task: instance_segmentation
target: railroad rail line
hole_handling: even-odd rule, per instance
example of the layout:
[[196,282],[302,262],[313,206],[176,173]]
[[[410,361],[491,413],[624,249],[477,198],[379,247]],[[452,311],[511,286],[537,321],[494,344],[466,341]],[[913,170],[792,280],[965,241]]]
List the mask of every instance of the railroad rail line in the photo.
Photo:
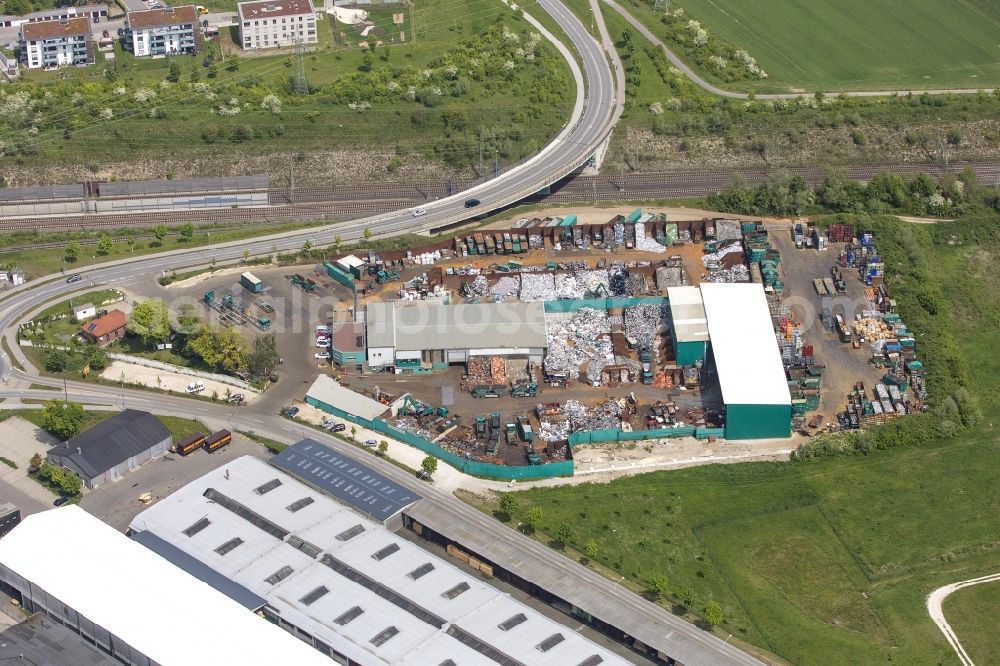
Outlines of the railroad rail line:
[[[289,188],[271,188],[268,193],[271,205],[258,207],[163,210],[134,212],[40,216],[0,220],[0,232],[30,230],[53,231],[110,229],[151,226],[162,223],[172,227],[187,222],[203,225],[242,223],[263,225],[275,222],[311,220],[346,220],[418,206],[470,186],[468,181],[403,184],[350,184]],[[826,171],[818,166],[783,169],[756,168],[749,169],[569,176],[550,187],[523,200],[528,203],[600,202],[702,196],[725,189],[738,178],[750,185],[760,184],[781,171],[800,176],[810,185],[818,185],[826,176]],[[1000,183],[1000,163],[957,163],[949,165],[904,163],[895,165],[858,165],[845,168],[848,178],[868,180],[878,173],[886,171],[903,174],[924,172],[934,176],[958,172],[967,167],[973,168],[981,182]]]

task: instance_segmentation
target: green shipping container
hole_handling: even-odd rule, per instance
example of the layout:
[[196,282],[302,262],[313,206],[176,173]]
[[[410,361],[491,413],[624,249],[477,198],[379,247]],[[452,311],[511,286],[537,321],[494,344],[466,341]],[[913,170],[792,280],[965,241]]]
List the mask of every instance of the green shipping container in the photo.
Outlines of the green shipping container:
[[744,440],[782,438],[788,438],[791,434],[791,405],[761,405],[732,404],[727,405],[726,440]]

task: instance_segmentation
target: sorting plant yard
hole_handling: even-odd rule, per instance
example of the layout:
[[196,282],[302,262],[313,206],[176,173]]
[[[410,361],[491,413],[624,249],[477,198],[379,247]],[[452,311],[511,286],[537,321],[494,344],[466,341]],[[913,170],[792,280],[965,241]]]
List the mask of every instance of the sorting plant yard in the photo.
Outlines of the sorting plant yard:
[[[815,434],[863,428],[924,410],[927,394],[914,337],[894,309],[872,234],[841,225],[809,227],[808,222],[768,226],[762,222],[721,218],[672,221],[667,215],[636,210],[583,224],[573,215],[517,219],[506,226],[414,248],[339,257],[316,269],[356,294],[356,321],[330,320],[315,330],[316,359],[330,359],[333,375],[352,391],[391,409],[381,416],[388,426],[465,461],[510,467],[542,465],[534,475],[565,474],[575,448],[636,446],[626,442],[694,437],[700,440],[790,440],[787,449]],[[290,282],[308,295],[311,279],[294,274]],[[835,276],[819,280],[824,292],[816,291],[816,273]],[[728,333],[746,328],[744,339]]]
[[812,90],[855,90],[953,88],[987,88],[1000,83],[1000,64],[996,56],[996,35],[1000,22],[994,1],[976,0],[949,5],[945,11],[936,0],[911,0],[903,5],[889,0],[850,0],[802,3],[791,0],[756,0],[722,4],[711,0],[685,0],[682,4],[688,15],[736,47],[748,50],[769,76],[756,86],[763,88],[805,88]]

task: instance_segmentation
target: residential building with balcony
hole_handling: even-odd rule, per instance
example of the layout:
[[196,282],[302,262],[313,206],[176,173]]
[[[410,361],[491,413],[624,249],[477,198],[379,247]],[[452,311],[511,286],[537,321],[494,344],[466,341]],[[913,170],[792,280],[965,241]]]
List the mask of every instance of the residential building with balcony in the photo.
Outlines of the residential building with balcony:
[[125,43],[136,57],[161,57],[171,55],[198,53],[201,48],[201,33],[198,14],[194,5],[181,6],[131,12],[127,13]]
[[310,0],[264,0],[252,2],[243,2],[238,4],[238,9],[241,43],[244,50],[251,50],[292,46],[298,43],[309,44],[318,42],[315,10]]
[[27,23],[22,25],[20,31],[20,44],[21,60],[28,69],[50,68],[71,65],[85,65],[95,63],[95,58],[89,17],[84,16],[74,18]]

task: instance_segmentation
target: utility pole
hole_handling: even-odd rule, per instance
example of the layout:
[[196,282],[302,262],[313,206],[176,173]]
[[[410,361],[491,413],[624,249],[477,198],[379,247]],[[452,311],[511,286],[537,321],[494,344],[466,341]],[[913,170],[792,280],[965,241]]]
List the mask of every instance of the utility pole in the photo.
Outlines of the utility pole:
[[289,189],[289,204],[293,203],[294,197],[294,156],[290,156]]
[[483,170],[483,145],[482,140],[480,137],[479,146],[479,174],[482,178]]
[[500,172],[499,167],[498,148],[495,148],[495,163],[494,167],[495,167],[494,177],[498,176]]

